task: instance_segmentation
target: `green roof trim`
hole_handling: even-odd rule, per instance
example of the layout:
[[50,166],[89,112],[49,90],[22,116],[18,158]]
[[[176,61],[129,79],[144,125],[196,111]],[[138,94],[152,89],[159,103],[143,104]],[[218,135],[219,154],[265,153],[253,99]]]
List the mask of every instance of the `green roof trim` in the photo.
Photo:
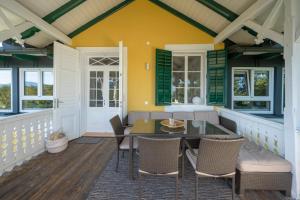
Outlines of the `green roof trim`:
[[36,56],[24,54],[13,54],[12,56],[17,59],[19,60],[28,61],[33,61],[37,60],[38,57]]
[[92,26],[108,17],[121,9],[126,6],[133,2],[135,0],[126,0],[121,3],[120,3],[107,11],[98,16],[92,20],[88,22],[74,31],[69,34],[67,35],[72,38],[84,31],[91,27]]
[[[42,18],[43,20],[50,24],[52,23],[65,14],[81,4],[87,0],[71,0],[69,1],[63,5]],[[21,33],[22,37],[22,39],[26,39],[33,36],[35,33],[40,31],[38,28],[34,27],[31,28]]]
[[[220,4],[213,0],[195,0],[198,2],[215,12],[225,18],[229,21],[232,22],[237,18],[239,17],[239,15],[233,12]],[[258,34],[256,32],[249,28],[244,26],[242,29],[246,31],[252,35],[255,36]]]
[[174,15],[180,18],[186,22],[192,25],[205,32],[211,36],[215,37],[216,35],[217,37],[217,33],[210,29],[198,22],[190,18],[184,14],[180,12],[166,4],[158,0],[151,0],[149,1],[168,11]]
[[227,19],[229,21],[234,21],[238,16],[237,14],[231,11],[225,7],[218,3],[212,0],[195,0],[198,2],[204,5],[215,12]]

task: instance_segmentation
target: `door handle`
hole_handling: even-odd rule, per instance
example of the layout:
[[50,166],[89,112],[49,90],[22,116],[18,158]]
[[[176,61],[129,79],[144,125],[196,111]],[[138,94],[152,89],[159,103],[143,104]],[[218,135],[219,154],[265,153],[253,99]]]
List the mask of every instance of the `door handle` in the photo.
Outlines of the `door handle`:
[[65,103],[62,101],[60,101],[57,97],[54,101],[54,108],[57,108],[55,109],[59,108],[59,104],[61,103]]

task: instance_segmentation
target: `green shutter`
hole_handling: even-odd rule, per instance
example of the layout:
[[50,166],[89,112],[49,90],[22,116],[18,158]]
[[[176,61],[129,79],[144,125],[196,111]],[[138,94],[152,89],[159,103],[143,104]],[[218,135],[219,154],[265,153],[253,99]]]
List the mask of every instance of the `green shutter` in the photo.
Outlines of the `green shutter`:
[[226,105],[226,95],[227,83],[226,79],[227,67],[227,51],[225,50],[217,50],[213,51],[208,51],[207,54],[207,104],[210,105],[219,105],[223,106]]
[[156,101],[156,105],[160,106],[165,105],[170,105],[171,103],[171,81],[172,75],[171,77],[172,69],[172,52],[170,51],[160,49],[156,49]]

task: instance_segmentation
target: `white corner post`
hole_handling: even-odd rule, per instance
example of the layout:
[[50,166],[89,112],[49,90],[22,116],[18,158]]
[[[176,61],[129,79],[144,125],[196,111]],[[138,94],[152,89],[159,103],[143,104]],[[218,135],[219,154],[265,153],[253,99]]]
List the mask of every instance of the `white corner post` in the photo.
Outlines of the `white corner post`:
[[296,33],[300,26],[300,16],[299,12],[300,8],[300,0],[285,0],[284,3],[285,10],[284,37],[284,47],[285,69],[285,100],[284,123],[285,154],[285,158],[291,162],[293,166],[293,176],[292,197],[298,199],[300,198],[300,92],[299,88],[300,82],[300,43],[296,43]]

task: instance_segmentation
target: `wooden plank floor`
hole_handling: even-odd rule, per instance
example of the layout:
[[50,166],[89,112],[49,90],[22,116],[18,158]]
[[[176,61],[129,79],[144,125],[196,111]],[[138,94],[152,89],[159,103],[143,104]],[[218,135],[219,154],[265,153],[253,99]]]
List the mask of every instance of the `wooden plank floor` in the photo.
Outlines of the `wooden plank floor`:
[[[0,178],[0,199],[7,200],[27,199],[38,200],[65,200],[63,199],[73,200],[86,199],[87,196],[96,178],[100,175],[106,164],[110,160],[111,156],[115,149],[115,144],[113,139],[109,138],[105,138],[103,141],[97,144],[79,144],[74,141],[70,143],[69,148],[64,152],[57,154],[52,154],[44,153],[26,163],[21,166],[16,168],[11,172],[1,177]],[[246,200],[280,200],[284,198],[277,192],[258,192],[252,191],[246,193]]]

